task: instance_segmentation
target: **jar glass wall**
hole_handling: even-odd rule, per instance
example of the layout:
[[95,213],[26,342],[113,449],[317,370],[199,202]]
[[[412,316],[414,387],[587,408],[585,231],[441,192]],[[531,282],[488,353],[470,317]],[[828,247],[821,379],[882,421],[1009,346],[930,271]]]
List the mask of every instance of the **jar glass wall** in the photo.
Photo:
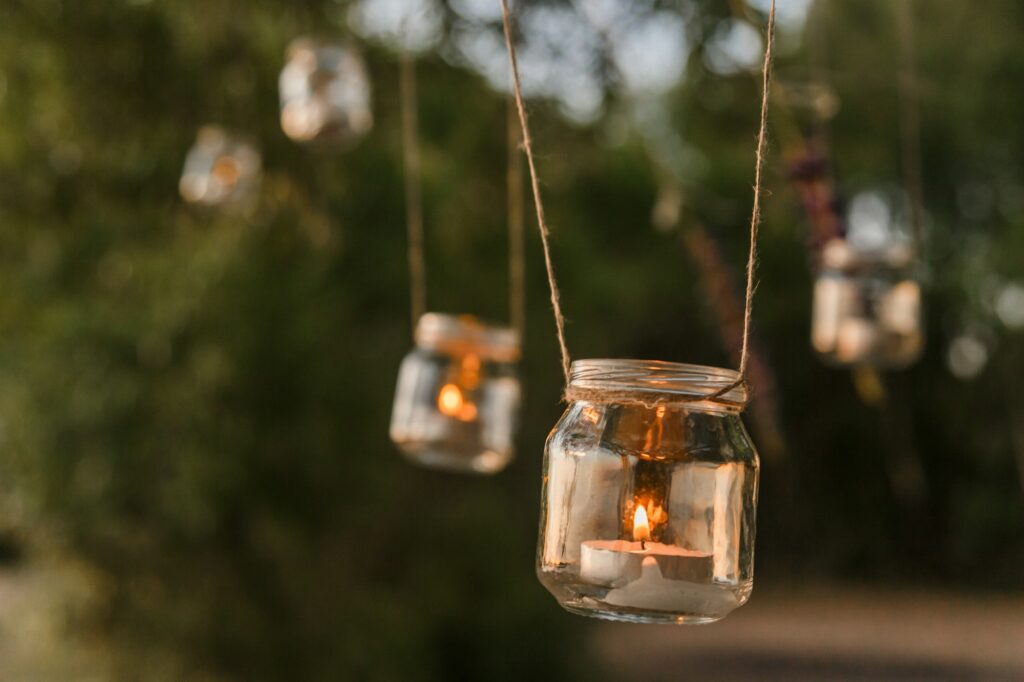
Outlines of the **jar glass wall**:
[[841,366],[866,365],[884,368],[902,368],[910,365],[919,357],[924,341],[921,302],[921,289],[912,272],[912,253],[908,246],[899,244],[875,251],[856,250],[846,241],[837,239],[828,243],[822,252],[821,267],[814,286],[812,317],[812,346],[825,361]]
[[733,384],[738,375],[732,371],[700,366],[637,360],[582,360],[573,363],[568,394],[571,402],[546,442],[537,571],[540,580],[564,608],[584,615],[632,622],[701,623],[716,621],[747,601],[752,588],[755,521],[759,464],[757,454],[739,416],[746,392],[738,386],[713,401],[700,398]]
[[405,358],[400,367],[390,427],[391,438],[402,453],[413,462],[434,468],[482,473],[494,473],[504,468],[513,457],[520,399],[520,385],[515,371],[520,352],[519,336],[513,329],[487,325],[470,316],[457,316],[428,313],[419,320],[416,331],[416,346]]

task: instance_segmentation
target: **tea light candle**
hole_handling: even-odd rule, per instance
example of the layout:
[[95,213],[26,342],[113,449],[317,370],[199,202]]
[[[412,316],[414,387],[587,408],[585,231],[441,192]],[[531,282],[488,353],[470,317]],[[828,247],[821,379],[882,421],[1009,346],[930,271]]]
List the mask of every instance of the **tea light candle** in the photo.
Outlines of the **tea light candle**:
[[645,566],[653,565],[659,579],[676,581],[709,582],[713,575],[713,559],[712,554],[650,541],[650,528],[645,507],[638,506],[634,514],[634,541],[616,540],[589,540],[581,543],[580,570],[581,578],[593,584],[620,585],[640,579],[645,575]]
[[716,617],[729,612],[739,604],[736,596],[729,589],[709,584],[699,584],[685,580],[669,580],[662,575],[657,557],[647,556],[641,561],[639,577],[623,586],[609,591],[604,600],[609,604],[647,610],[698,613]]

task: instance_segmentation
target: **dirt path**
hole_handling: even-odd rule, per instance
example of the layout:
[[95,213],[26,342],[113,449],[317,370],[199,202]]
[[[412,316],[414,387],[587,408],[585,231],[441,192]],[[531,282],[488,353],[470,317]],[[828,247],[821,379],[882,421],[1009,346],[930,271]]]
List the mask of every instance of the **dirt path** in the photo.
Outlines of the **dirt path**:
[[659,682],[671,680],[794,680],[1024,680],[1024,594],[1011,597],[827,588],[792,591],[756,591],[749,604],[718,624],[698,627],[599,625],[595,643],[616,679]]

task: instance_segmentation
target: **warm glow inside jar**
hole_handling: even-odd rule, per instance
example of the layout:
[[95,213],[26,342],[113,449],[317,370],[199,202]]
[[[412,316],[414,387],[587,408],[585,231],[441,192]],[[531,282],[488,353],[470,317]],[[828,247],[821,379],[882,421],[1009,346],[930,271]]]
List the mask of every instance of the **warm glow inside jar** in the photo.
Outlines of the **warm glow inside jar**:
[[883,368],[901,368],[912,364],[919,356],[923,346],[921,289],[912,272],[913,259],[911,249],[901,243],[879,250],[868,251],[856,249],[846,241],[837,239],[828,243],[822,251],[821,268],[815,283],[812,319],[812,345],[822,358],[831,363],[844,366],[865,365]]
[[752,588],[759,459],[740,417],[746,389],[737,386],[715,400],[701,399],[732,384],[739,376],[732,370],[654,361],[597,359],[573,362],[567,395],[570,404],[546,442],[537,576],[563,607],[572,612],[612,620],[657,623],[704,623],[716,621],[747,601]]
[[200,128],[196,141],[187,154],[178,189],[183,199],[189,203],[207,206],[225,206],[237,208],[247,208],[258,194],[261,178],[261,156],[253,146],[218,126],[208,125]]
[[473,317],[428,313],[420,318],[415,334],[416,346],[404,359],[400,368],[390,427],[391,438],[406,457],[416,463],[435,468],[482,473],[494,473],[504,468],[513,456],[520,398],[520,385],[516,375],[516,366],[520,353],[519,335],[514,329],[487,325]]
[[353,48],[338,44],[320,43],[308,38],[301,38],[292,42],[287,51],[287,62],[279,77],[282,128],[289,137],[300,142],[324,142],[348,145],[364,135],[373,127],[370,81],[362,58]]

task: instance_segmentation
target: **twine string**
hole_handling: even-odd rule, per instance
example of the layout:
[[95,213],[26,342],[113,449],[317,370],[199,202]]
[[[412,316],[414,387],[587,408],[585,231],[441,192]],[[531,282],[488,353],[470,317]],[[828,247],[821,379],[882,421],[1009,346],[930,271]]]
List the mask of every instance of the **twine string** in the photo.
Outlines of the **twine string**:
[[907,197],[914,249],[919,252],[923,245],[923,186],[921,164],[920,133],[920,124],[918,104],[918,86],[915,61],[913,7],[912,0],[900,0],[899,5],[900,62],[899,77],[900,131],[903,179]]
[[750,332],[753,303],[756,287],[757,246],[761,219],[761,203],[764,165],[767,143],[767,121],[769,101],[775,18],[775,0],[771,1],[767,23],[764,58],[762,68],[762,94],[759,124],[755,158],[755,173],[748,253],[746,268],[746,284],[744,306],[743,329],[738,381],[715,392],[709,397],[717,399],[740,385],[746,387],[746,379],[749,360]]
[[[400,90],[406,213],[411,325],[414,332],[418,321],[426,311],[426,262],[424,250],[424,227],[419,146],[415,60],[408,51],[404,51],[401,59]],[[522,169],[519,147],[519,131],[513,99],[509,98],[507,136],[507,169],[506,173],[508,213],[509,295],[509,312],[510,324],[521,340],[525,327],[525,271]]]
[[409,273],[411,326],[414,334],[419,320],[426,311],[426,269],[424,251],[424,237],[422,196],[420,182],[420,166],[415,65],[413,57],[408,50],[402,52],[400,72],[400,99],[402,130],[406,220],[407,226],[407,253]]
[[514,98],[521,131],[523,149],[525,153],[530,177],[532,194],[534,201],[543,251],[552,307],[556,325],[556,333],[560,351],[563,374],[565,383],[569,382],[571,360],[565,337],[565,322],[560,303],[560,294],[555,276],[551,255],[549,230],[541,197],[539,180],[533,153],[532,142],[523,99],[516,52],[512,35],[510,14],[508,0],[500,0],[501,4],[504,35],[510,62]]
[[[732,390],[741,386],[746,387],[745,378],[749,360],[749,341],[757,262],[757,242],[761,217],[761,204],[764,162],[767,144],[767,123],[775,18],[775,0],[772,0],[769,11],[762,71],[762,94],[755,160],[754,196],[750,225],[750,237],[746,273],[746,290],[744,302],[743,335],[737,380],[709,394],[697,396],[673,396],[673,402],[698,402],[706,400],[716,401],[721,399]],[[580,393],[577,389],[569,389],[570,369],[571,360],[564,334],[565,321],[561,310],[560,297],[551,257],[549,239],[550,234],[545,216],[527,116],[523,100],[521,83],[514,41],[511,34],[508,0],[500,0],[505,40],[512,75],[513,91],[531,183],[531,187],[542,244],[566,387],[567,400]],[[740,408],[747,403],[745,390]]]

